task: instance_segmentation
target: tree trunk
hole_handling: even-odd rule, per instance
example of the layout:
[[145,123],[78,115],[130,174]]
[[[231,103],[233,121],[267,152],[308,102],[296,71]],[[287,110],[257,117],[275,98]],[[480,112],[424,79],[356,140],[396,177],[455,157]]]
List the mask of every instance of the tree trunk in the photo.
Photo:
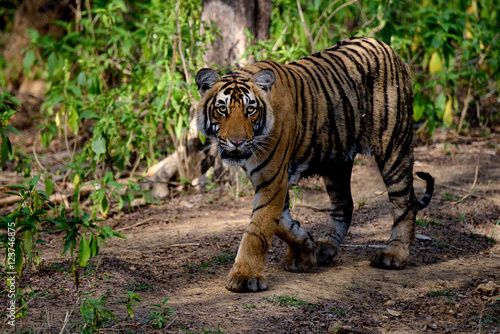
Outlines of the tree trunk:
[[220,34],[206,52],[204,57],[206,64],[210,66],[215,65],[221,68],[226,68],[233,65],[245,65],[253,61],[250,59],[241,59],[249,44],[249,40],[245,32],[246,29],[259,41],[269,39],[269,34],[270,16],[272,8],[272,4],[270,0],[205,0],[203,3],[204,8],[202,16],[202,20],[208,23],[212,22],[216,28],[220,29]]
[[[206,64],[210,66],[216,66],[223,69],[235,65],[244,65],[252,62],[251,58],[240,60],[248,46],[249,40],[245,32],[245,28],[258,40],[269,40],[270,15],[272,8],[271,0],[205,0],[202,16],[202,20],[208,23],[212,22],[219,30],[222,39],[218,37],[205,53],[204,59]],[[193,177],[192,184],[197,190],[204,191],[204,185],[209,182],[209,178],[203,174],[209,166],[214,165],[213,180],[219,180],[224,176],[228,176],[232,180],[238,175],[232,170],[228,170],[216,155],[214,150],[207,152],[203,151],[193,121],[188,132],[187,147],[180,147],[173,153],[151,168],[147,175],[152,191],[152,195],[159,198],[169,196],[171,182],[179,173],[181,166],[190,169],[188,174]]]
[[[22,72],[22,68],[23,56],[21,51],[30,44],[30,38],[27,29],[32,29],[38,31],[40,35],[52,35],[61,36],[66,33],[65,29],[59,25],[51,24],[56,20],[70,21],[74,19],[74,14],[70,7],[76,8],[76,2],[73,0],[24,0],[17,9],[14,18],[13,30],[5,49],[4,54],[5,60],[11,65],[7,70],[7,89],[18,89],[26,93],[33,93],[30,82],[26,82]],[[35,93],[40,93],[38,88]],[[33,94],[37,96],[42,94]]]

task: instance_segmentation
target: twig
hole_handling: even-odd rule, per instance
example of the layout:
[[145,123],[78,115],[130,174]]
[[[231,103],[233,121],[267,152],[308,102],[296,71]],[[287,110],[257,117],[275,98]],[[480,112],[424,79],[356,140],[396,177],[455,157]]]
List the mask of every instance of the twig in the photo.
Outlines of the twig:
[[311,30],[311,34],[314,34],[314,32],[319,24],[321,19],[326,15],[326,13],[340,0],[335,0],[322,12],[320,16],[316,21],[313,26]]
[[[467,192],[468,191],[462,188],[448,185],[444,184],[435,184],[438,185],[438,186],[454,190],[465,192]],[[500,205],[500,200],[499,200],[495,198],[488,197],[475,194],[472,194],[472,192],[469,196],[493,201],[499,203]]]
[[316,44],[321,34],[323,29],[331,18],[340,10],[345,7],[350,5],[358,1],[359,0],[350,0],[352,1],[343,4],[335,9],[327,18],[323,24],[318,31],[314,40],[314,44]]
[[197,243],[186,243],[184,244],[173,244],[167,247],[171,248],[176,247],[180,247],[197,246],[201,246],[201,244]]
[[387,246],[385,245],[369,245],[351,244],[341,244],[341,246],[355,248],[361,248],[365,247],[370,248],[384,248]]
[[309,40],[309,42],[311,46],[311,52],[313,53],[315,52],[315,48],[314,41],[310,32],[305,21],[301,6],[300,1],[301,0],[296,0],[297,6],[302,24],[306,34],[306,36]]
[[168,330],[174,322],[178,320],[178,316],[176,316],[165,328],[165,330]]
[[62,334],[63,333],[66,326],[69,320],[69,316],[70,317],[73,310],[73,308],[69,314],[67,310],[66,312],[65,319],[64,318],[63,327],[61,329],[60,334]]
[[129,176],[128,179],[131,179],[134,175],[135,172],[138,167],[140,162],[141,162],[141,158],[138,157]]
[[146,224],[152,221],[159,220],[161,220],[168,221],[168,220],[161,217],[153,217],[146,219],[133,225],[128,226],[115,230],[119,232],[127,230],[141,225]]
[[277,50],[280,43],[288,28],[288,24],[287,26],[286,24],[283,30],[275,44],[272,49],[272,51],[276,51]]
[[[482,319],[486,304],[486,300],[483,304],[483,306],[481,310],[481,312],[479,316],[478,325],[478,332],[481,333],[482,333]],[[474,332],[475,334],[475,331]]]
[[457,132],[457,134],[460,134],[462,130],[463,122],[465,118],[469,104],[472,98],[472,94],[471,94],[473,78],[471,77],[468,88],[466,97],[464,100],[464,105],[462,110],[458,127]]
[[95,39],[94,24],[92,17],[91,10],[90,0],[85,0],[85,4],[90,25],[92,38]]
[[478,177],[478,167],[480,166],[476,166],[475,178],[473,183],[469,191],[464,197],[459,200],[459,202],[464,201],[467,197],[471,196],[474,188],[476,184]]
[[[179,14],[180,6],[182,2],[180,0],[177,5],[176,14],[176,19],[175,17],[177,30],[178,35],[179,51],[185,74],[186,82],[190,83],[190,78],[189,73],[187,70],[187,68],[183,53],[182,44],[182,37],[179,22]],[[190,95],[190,91],[188,90],[189,95]]]

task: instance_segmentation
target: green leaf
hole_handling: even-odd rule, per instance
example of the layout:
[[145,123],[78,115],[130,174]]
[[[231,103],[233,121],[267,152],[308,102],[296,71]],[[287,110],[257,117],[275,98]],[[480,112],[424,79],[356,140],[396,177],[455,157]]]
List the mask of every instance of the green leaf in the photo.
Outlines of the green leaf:
[[21,134],[21,132],[12,126],[10,125],[6,125],[6,129],[17,134]]
[[26,252],[29,255],[27,256],[31,255],[32,251],[32,243],[33,235],[30,229],[24,232],[26,233],[25,234],[24,245]]
[[48,57],[47,59],[48,69],[49,80],[52,80],[54,72],[57,62],[57,58],[54,52],[52,52]]
[[40,180],[41,174],[38,174],[32,178],[29,183],[29,189],[32,190],[38,182]]
[[104,154],[106,151],[106,141],[104,137],[100,135],[93,140],[92,145],[92,151],[97,154]]
[[175,133],[178,139],[180,140],[181,138],[183,127],[183,120],[181,116],[179,115],[176,126],[175,127]]
[[25,74],[31,73],[30,72],[35,60],[35,55],[34,50],[29,50],[25,55],[23,61],[23,69]]
[[85,72],[81,71],[79,75],[78,74],[77,81],[78,85],[83,86],[85,85],[86,81],[86,77]]
[[82,112],[79,117],[79,120],[85,119],[89,119],[98,120],[100,119],[99,115],[92,110],[87,110],[83,112]]
[[0,149],[0,163],[3,165],[7,162],[9,154],[11,151],[11,147],[9,144],[9,139],[2,136],[2,141]]
[[206,141],[206,137],[200,132],[198,132],[198,136],[202,145],[204,145]]
[[20,240],[16,238],[15,247],[15,269],[19,276],[20,277],[21,277],[23,264],[24,257],[23,256],[23,252]]
[[45,189],[47,194],[50,195],[53,193],[54,187],[53,181],[51,176],[49,176],[45,178]]
[[91,253],[88,241],[87,240],[84,235],[83,235],[80,241],[79,252],[78,257],[79,265],[84,268],[87,264],[90,258]]
[[94,235],[91,235],[90,240],[89,247],[90,245],[91,254],[91,258],[98,255],[99,248],[98,241]]
[[75,135],[78,134],[79,128],[79,116],[77,110],[72,106],[71,105],[68,109],[68,123],[70,127]]
[[64,255],[67,251],[69,248],[73,249],[73,248],[76,244],[75,236],[73,235],[66,235],[66,239],[63,250],[62,255]]
[[439,120],[442,120],[445,109],[446,101],[446,97],[443,91],[436,97],[435,101],[434,106],[436,112],[436,116],[437,116]]

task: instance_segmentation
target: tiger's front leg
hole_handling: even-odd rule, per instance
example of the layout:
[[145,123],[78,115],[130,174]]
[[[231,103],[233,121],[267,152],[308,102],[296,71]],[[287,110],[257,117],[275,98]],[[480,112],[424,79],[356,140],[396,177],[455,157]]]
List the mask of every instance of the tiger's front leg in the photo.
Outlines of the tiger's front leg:
[[310,271],[316,267],[315,243],[310,233],[306,230],[300,227],[300,223],[292,218],[287,199],[276,234],[281,239],[287,243],[288,247],[287,252],[282,261],[282,264],[285,270],[292,272],[306,272]]
[[263,273],[264,261],[273,237],[279,224],[283,207],[285,202],[287,191],[286,184],[275,184],[274,187],[269,186],[256,192],[256,197],[253,211],[250,222],[243,236],[235,261],[228,278],[226,288],[231,291],[236,292],[256,292],[265,290],[267,287],[266,279]]

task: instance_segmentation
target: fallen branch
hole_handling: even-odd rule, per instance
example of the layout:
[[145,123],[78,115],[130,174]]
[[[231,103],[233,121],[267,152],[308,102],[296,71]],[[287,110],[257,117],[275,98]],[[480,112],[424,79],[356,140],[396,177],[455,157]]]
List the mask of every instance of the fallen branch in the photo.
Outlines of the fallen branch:
[[[474,194],[470,193],[469,197],[481,198],[482,199],[490,200],[492,201],[500,204],[500,200],[495,198]],[[458,191],[467,192],[469,191],[467,190],[462,188],[444,184],[438,184],[436,183],[437,186],[446,188]]]
[[178,317],[175,317],[165,328],[165,330],[168,330],[174,322],[178,320]]
[[197,246],[201,246],[201,244],[199,243],[186,243],[184,244],[173,244],[167,247],[171,248],[176,247],[180,247]]
[[464,201],[467,198],[472,195],[472,192],[476,184],[478,177],[478,167],[480,166],[476,166],[475,178],[473,183],[467,194],[462,198],[458,201],[460,202]]
[[168,222],[168,220],[161,217],[152,217],[147,219],[146,219],[133,225],[127,226],[116,230],[117,232],[121,232],[129,229],[143,225],[156,220],[162,220],[166,222]]
[[351,244],[341,244],[341,246],[355,248],[362,248],[366,247],[369,248],[384,248],[388,245],[369,245]]

